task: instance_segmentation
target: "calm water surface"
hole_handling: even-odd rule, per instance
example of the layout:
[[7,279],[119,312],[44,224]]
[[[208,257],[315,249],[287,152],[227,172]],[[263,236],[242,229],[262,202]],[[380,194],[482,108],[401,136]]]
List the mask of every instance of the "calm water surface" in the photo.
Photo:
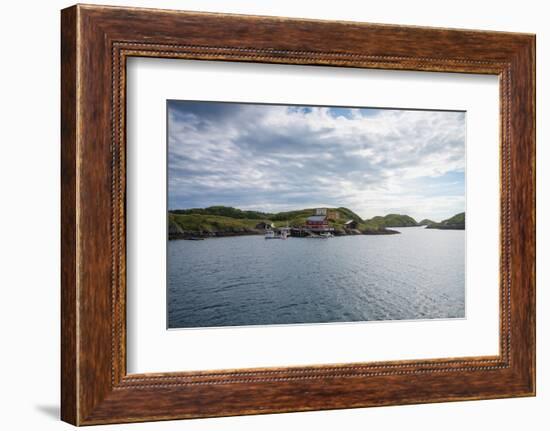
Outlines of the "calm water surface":
[[447,318],[465,317],[465,231],[434,230],[415,227],[396,229],[403,233],[396,235],[371,235],[349,236],[324,239],[290,238],[286,240],[266,240],[261,236],[247,236],[209,239],[202,241],[168,241],[168,327],[173,328],[360,321]]

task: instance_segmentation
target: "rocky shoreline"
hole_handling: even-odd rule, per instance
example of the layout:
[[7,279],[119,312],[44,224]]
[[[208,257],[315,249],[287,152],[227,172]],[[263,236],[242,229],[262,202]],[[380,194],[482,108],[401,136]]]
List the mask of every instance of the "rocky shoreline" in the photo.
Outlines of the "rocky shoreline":
[[[217,238],[241,236],[264,235],[266,230],[254,229],[238,229],[219,231],[187,231],[170,229],[168,236],[168,240],[191,240]],[[399,234],[400,232],[391,229],[373,230],[362,232],[356,229],[352,229],[348,230],[334,230],[334,236],[374,235],[388,235]]]
[[196,232],[192,231],[178,232],[169,232],[168,237],[169,240],[176,240],[180,239],[185,240],[201,239],[214,238],[229,237],[240,236],[263,235],[263,232],[254,230],[246,231],[229,231],[207,232]]
[[403,227],[425,226],[430,229],[437,229],[460,230],[465,228],[465,213],[460,213],[438,223],[428,219],[424,219],[419,223],[412,217],[405,214],[390,214],[364,219],[346,207],[330,208],[309,208],[276,213],[267,213],[248,210],[244,211],[237,208],[222,206],[212,206],[205,208],[183,209],[170,210],[168,214],[168,239],[201,240],[201,239],[253,235],[264,235],[266,231],[279,229],[286,225],[290,236],[299,237],[309,237],[321,232],[329,232],[336,236],[363,235],[392,235],[401,233],[395,229]]
[[450,230],[465,230],[465,224],[450,224],[444,225],[437,223],[435,224],[429,225],[425,228],[427,229],[431,229]]

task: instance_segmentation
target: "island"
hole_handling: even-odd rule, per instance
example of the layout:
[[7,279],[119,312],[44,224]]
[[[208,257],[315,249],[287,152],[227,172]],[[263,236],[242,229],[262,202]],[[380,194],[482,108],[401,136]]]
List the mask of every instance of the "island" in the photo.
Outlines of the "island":
[[386,227],[410,227],[419,226],[415,219],[407,215],[395,214],[389,214],[385,216],[376,216],[369,220],[383,225]]
[[311,208],[275,213],[245,210],[227,206],[212,206],[206,208],[176,209],[168,211],[168,236],[169,240],[180,239],[197,239],[248,235],[264,235],[268,232],[286,230],[290,236],[308,237],[320,232],[327,233],[333,236],[360,235],[388,235],[399,234],[394,228],[425,226],[432,229],[464,229],[464,212],[439,223],[427,219],[417,222],[412,216],[401,214],[391,214],[364,219],[350,209],[344,207],[330,208]]
[[439,223],[432,223],[427,225],[426,229],[437,229],[460,230],[465,230],[465,213],[463,212],[458,214],[457,214],[450,218],[442,221]]
[[385,235],[398,234],[399,232],[387,228],[392,227],[384,217],[376,217],[372,219],[364,220],[350,209],[342,207],[336,208],[313,208],[275,213],[243,210],[236,208],[224,206],[212,206],[207,208],[177,209],[168,211],[168,233],[169,239],[193,239],[247,235],[263,235],[267,230],[284,228],[290,231],[291,236],[307,236],[309,231],[327,229],[335,236],[354,235]]
[[436,223],[435,221],[428,219],[423,219],[417,224],[420,226],[428,226]]

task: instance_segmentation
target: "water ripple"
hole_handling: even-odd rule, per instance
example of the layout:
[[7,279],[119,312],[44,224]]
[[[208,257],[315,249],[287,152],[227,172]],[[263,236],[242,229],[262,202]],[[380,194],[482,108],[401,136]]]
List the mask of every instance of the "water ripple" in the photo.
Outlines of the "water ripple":
[[170,241],[168,245],[168,306],[170,327],[193,327],[388,320],[444,318],[464,317],[465,290],[464,277],[464,231],[442,231],[419,228],[405,228],[399,236],[361,236],[339,237],[328,240],[316,240],[293,238],[286,241],[267,241],[258,236],[209,239],[205,241]]

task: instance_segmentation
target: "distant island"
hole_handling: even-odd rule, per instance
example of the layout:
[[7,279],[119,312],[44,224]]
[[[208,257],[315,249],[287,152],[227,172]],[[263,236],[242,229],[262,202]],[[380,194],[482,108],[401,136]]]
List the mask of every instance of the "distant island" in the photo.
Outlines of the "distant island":
[[385,216],[376,216],[368,221],[387,227],[408,227],[419,226],[415,219],[407,215],[393,214],[389,214]]
[[439,223],[432,223],[427,225],[427,229],[440,229],[461,230],[465,230],[465,213],[463,212],[455,215],[448,219],[444,220]]
[[224,206],[213,206],[205,208],[179,209],[168,211],[168,236],[169,240],[248,235],[260,235],[271,229],[289,228],[297,234],[308,230],[310,226],[320,223],[332,232],[335,236],[354,235],[382,235],[399,234],[399,232],[389,228],[423,226],[432,229],[464,229],[464,212],[438,223],[425,219],[419,222],[407,215],[391,214],[384,216],[378,216],[365,220],[349,209],[344,207],[332,208],[312,208],[286,212],[272,213],[245,210]]
[[421,226],[428,226],[436,223],[436,222],[429,219],[424,219],[417,223]]

